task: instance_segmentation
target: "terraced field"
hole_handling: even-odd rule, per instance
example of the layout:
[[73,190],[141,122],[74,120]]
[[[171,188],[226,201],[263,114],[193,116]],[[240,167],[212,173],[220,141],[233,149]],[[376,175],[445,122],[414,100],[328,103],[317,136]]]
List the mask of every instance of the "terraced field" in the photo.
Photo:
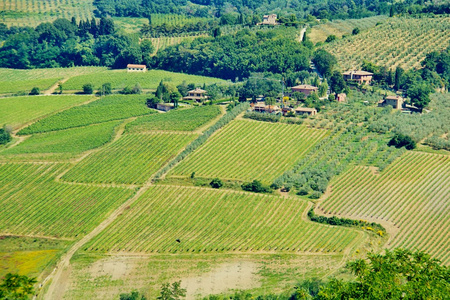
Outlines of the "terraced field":
[[189,176],[195,171],[196,176],[210,178],[217,177],[234,180],[248,180],[260,179],[270,184],[274,178],[280,175],[297,161],[316,143],[329,133],[325,130],[309,129],[303,126],[242,120],[238,120],[231,123],[211,137],[208,142],[180,163],[168,176]]
[[304,221],[302,217],[306,209],[306,202],[297,199],[245,193],[169,186],[156,186],[151,188],[136,201],[127,211],[90,243],[84,247],[84,251],[115,252],[204,252],[276,250],[310,252],[341,252],[358,238],[359,234],[352,229],[330,227]]
[[147,39],[151,40],[152,44],[154,47],[154,54],[156,54],[158,50],[163,50],[168,47],[170,46],[179,44],[186,41],[187,42],[193,41],[195,39],[199,37],[204,37],[208,35],[206,34],[199,34],[195,35],[189,35],[174,37],[167,37],[149,38]]
[[450,264],[450,205],[450,156],[429,154],[414,152],[408,152],[382,172],[378,174],[366,167],[355,167],[333,180],[330,195],[323,200],[318,208],[329,214],[341,215],[357,219],[370,219],[391,222],[398,232],[390,244],[389,248],[397,248],[397,247],[423,250],[440,259],[446,264]]
[[73,185],[55,182],[54,178],[68,166],[61,164],[28,164],[0,164],[0,204],[2,208],[0,212],[0,235],[11,234],[11,235],[44,236],[74,239],[84,235],[92,230],[112,211],[133,194],[133,190],[129,189],[86,186]]
[[169,160],[177,154],[186,145],[198,136],[194,134],[188,134],[147,133],[149,134],[129,134],[122,137],[117,141],[108,145],[100,151],[92,154],[75,166],[61,178],[64,180],[76,182],[115,183],[130,184],[143,183],[148,179]]
[[363,60],[367,60],[378,65],[385,66],[392,69],[399,66],[405,69],[410,69],[416,67],[420,67],[420,62],[425,58],[426,54],[434,51],[438,51],[448,47],[450,40],[450,17],[446,16],[435,16],[431,18],[419,18],[403,17],[389,18],[380,25],[363,32],[357,35],[337,40],[331,43],[324,45],[323,48],[336,56],[341,67],[346,70],[356,68],[362,64]]
[[0,115],[0,124],[6,124],[11,126],[15,129],[28,122],[44,116],[56,111],[64,109],[92,100],[94,96],[27,96],[21,97],[0,98],[0,111],[2,112]]

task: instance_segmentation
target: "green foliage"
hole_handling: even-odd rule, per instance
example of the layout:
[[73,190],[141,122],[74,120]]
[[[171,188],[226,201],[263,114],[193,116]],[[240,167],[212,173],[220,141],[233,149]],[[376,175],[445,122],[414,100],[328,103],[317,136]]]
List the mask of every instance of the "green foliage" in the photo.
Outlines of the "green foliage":
[[185,297],[186,295],[186,289],[181,288],[181,281],[176,281],[178,282],[173,282],[171,286],[169,283],[164,283],[161,288],[161,295],[156,298],[156,299],[161,300],[180,300],[180,299]]
[[416,142],[410,137],[406,135],[399,134],[395,134],[393,138],[389,141],[388,146],[394,146],[397,148],[405,147],[408,150],[412,150],[416,148]]
[[223,181],[222,183],[221,179],[217,178],[215,178],[210,182],[210,186],[213,188],[219,189],[219,188],[223,186]]
[[243,117],[260,121],[271,122],[275,123],[281,121],[281,115],[276,115],[267,113],[251,112],[246,112]]
[[334,35],[330,35],[326,38],[325,43],[329,43],[334,41],[338,38]]
[[316,50],[312,59],[314,63],[318,70],[323,76],[328,77],[331,75],[333,70],[337,64],[337,60],[336,59],[333,55],[326,51],[322,49],[317,49],[319,50]]
[[[128,124],[126,128],[127,132],[139,132],[155,130],[191,131],[209,122],[220,114],[220,108],[214,105],[212,106],[200,106],[187,109],[181,108],[177,110],[172,110],[163,114],[154,114],[147,116],[141,117]],[[151,99],[158,101],[157,97]]]
[[101,94],[106,95],[108,95],[112,93],[112,87],[111,83],[105,83],[103,84],[102,85],[101,90]]
[[0,284],[0,299],[9,300],[9,299],[20,300],[28,300],[30,296],[34,293],[34,284],[37,282],[35,278],[28,278],[27,276],[16,274],[8,273],[5,277]]
[[268,193],[272,192],[271,188],[262,184],[261,181],[255,179],[251,182],[242,184],[241,186],[243,190],[252,192],[257,193]]
[[40,90],[39,87],[33,87],[30,93],[28,94],[31,95],[38,95],[40,94]]
[[147,298],[143,295],[142,295],[137,291],[133,291],[130,293],[126,293],[120,294],[120,300],[146,300]]
[[12,138],[9,131],[6,129],[6,125],[4,128],[0,128],[0,145],[2,145],[6,144],[12,140]]
[[426,84],[422,83],[423,84],[416,84],[412,86],[407,90],[407,94],[413,104],[422,111],[430,102],[430,89]]
[[360,33],[360,29],[357,27],[355,27],[352,31],[352,35],[356,35]]
[[334,71],[332,75],[329,80],[330,84],[331,91],[337,94],[342,93],[346,88],[346,84],[341,73],[338,71]]
[[86,83],[88,84],[84,84],[82,88],[83,89],[83,93],[86,94],[93,94],[94,88],[92,84],[90,83]]
[[339,218],[335,216],[331,217],[320,216],[316,215],[313,208],[311,208],[308,212],[308,216],[311,221],[320,223],[325,224],[337,226],[344,226],[349,227],[353,226],[360,227],[368,226],[377,231],[381,231],[384,233],[386,232],[385,228],[379,224],[374,222],[369,223],[365,221],[361,220],[354,220],[346,218]]
[[147,107],[145,103],[145,96],[133,96],[111,95],[82,106],[77,106],[45,118],[19,131],[18,135],[25,135],[35,133],[45,132],[71,128],[115,120],[130,118],[131,117],[144,115],[155,112]]

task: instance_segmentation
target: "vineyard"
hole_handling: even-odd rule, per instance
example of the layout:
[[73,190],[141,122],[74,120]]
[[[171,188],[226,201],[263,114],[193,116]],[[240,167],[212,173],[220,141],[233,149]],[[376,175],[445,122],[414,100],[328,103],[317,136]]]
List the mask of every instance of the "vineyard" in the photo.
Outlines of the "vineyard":
[[332,181],[330,189],[330,195],[323,200],[319,207],[324,213],[341,216],[345,216],[355,219],[368,219],[387,222],[399,230],[389,245],[390,249],[398,247],[424,250],[448,265],[450,261],[449,245],[450,211],[449,205],[450,185],[450,157],[446,155],[436,155],[420,153],[408,152],[379,174],[370,168],[362,167],[353,167]]
[[197,176],[210,178],[217,177],[234,180],[251,180],[258,179],[269,182],[279,175],[298,160],[316,143],[326,136],[327,130],[309,129],[303,126],[240,120],[233,122],[211,137],[208,142],[178,165],[168,176],[190,176],[193,171]]
[[33,135],[14,147],[8,148],[3,151],[0,150],[0,156],[6,155],[39,153],[43,154],[50,153],[68,153],[77,154],[103,145],[110,141],[115,128],[121,121],[114,121],[112,122],[102,123],[86,127],[82,127]]
[[54,181],[55,176],[61,172],[68,165],[56,164],[28,164],[0,164],[0,204],[2,208],[0,212],[0,234],[39,236],[45,236],[74,239],[84,235],[92,230],[97,225],[112,211],[133,194],[133,191],[129,189],[82,186],[59,183]]
[[9,26],[32,26],[34,27],[43,22],[50,22],[58,18],[63,18],[70,19],[75,16],[78,20],[82,19],[84,20],[92,18],[94,8],[91,1],[87,0],[75,1],[77,0],[53,0],[49,1],[39,0],[0,0],[0,22],[7,24]]
[[22,97],[0,98],[0,111],[2,112],[0,115],[0,124],[6,124],[16,128],[25,123],[59,110],[68,108],[70,107],[93,99],[93,96],[25,96],[27,97]]
[[154,46],[154,53],[156,54],[159,50],[163,50],[168,47],[170,46],[179,44],[186,41],[186,42],[190,42],[199,37],[204,37],[207,35],[205,34],[198,34],[196,35],[188,35],[172,37],[166,37],[150,38],[146,38],[151,41],[153,46]]
[[447,47],[450,41],[450,17],[446,16],[428,17],[416,18],[406,17],[390,18],[384,21],[381,25],[363,32],[357,35],[337,40],[322,47],[336,56],[340,65],[344,69],[349,69],[356,68],[362,64],[363,60],[367,60],[378,65],[385,66],[392,69],[399,66],[405,69],[420,67],[420,63],[425,57],[427,53],[441,50]]
[[127,125],[127,132],[137,133],[140,132],[144,132],[154,130],[177,131],[191,131],[205,124],[210,121],[222,112],[218,106],[209,106],[201,106],[188,109],[183,109],[173,110],[167,113],[161,114],[154,114],[147,116],[141,117]]
[[312,27],[311,32],[307,34],[308,38],[314,43],[320,42],[324,42],[328,36],[333,35],[340,38],[344,35],[351,35],[354,28],[358,28],[361,30],[365,30],[375,26],[378,23],[385,21],[387,17],[383,15],[359,19],[336,20],[329,22]]
[[304,221],[302,217],[306,208],[306,203],[295,199],[272,196],[178,187],[168,186],[159,186],[151,188],[108,228],[90,243],[84,247],[84,251],[115,252],[141,252],[145,253],[158,252],[204,252],[276,250],[306,252],[340,252],[357,240],[358,233],[352,229],[324,226]]
[[131,87],[139,83],[142,88],[147,89],[156,89],[161,80],[169,82],[175,86],[180,84],[184,81],[187,83],[193,83],[197,85],[220,83],[226,83],[226,81],[216,78],[193,75],[157,70],[150,70],[144,73],[138,72],[128,72],[125,70],[117,70],[113,71],[105,71],[84,75],[76,76],[69,79],[64,85],[64,90],[81,90],[83,85],[87,83],[93,84],[95,88],[100,88],[103,83],[111,83],[113,89],[122,89],[128,86]]
[[26,135],[36,133],[46,132],[77,127],[98,123],[122,119],[154,113],[156,112],[145,105],[146,95],[130,95],[126,96],[120,95],[111,95],[81,106],[77,106],[45,118],[19,131],[18,135]]
[[196,135],[192,134],[180,134],[150,133],[148,134],[130,134],[123,136],[117,141],[108,145],[100,151],[92,154],[76,165],[62,177],[63,180],[77,182],[114,183],[130,184],[143,183],[149,179],[153,174],[190,142],[195,139]]

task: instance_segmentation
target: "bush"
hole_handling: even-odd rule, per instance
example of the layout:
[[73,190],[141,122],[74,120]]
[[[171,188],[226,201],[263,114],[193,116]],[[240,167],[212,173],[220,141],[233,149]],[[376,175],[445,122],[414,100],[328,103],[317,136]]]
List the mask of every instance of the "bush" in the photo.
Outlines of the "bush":
[[309,194],[308,190],[304,188],[300,189],[297,193],[297,195],[304,196]]
[[394,146],[397,148],[405,147],[408,150],[412,150],[416,148],[416,142],[410,137],[406,135],[401,134],[397,134],[389,141],[388,146]]
[[318,191],[313,191],[309,197],[309,198],[314,199],[319,199],[321,197],[322,193]]
[[86,94],[93,94],[93,89],[94,91],[93,85],[90,83],[83,85],[82,90],[83,88],[83,93]]
[[223,182],[219,178],[215,178],[210,182],[210,186],[213,188],[219,189],[219,188],[223,186]]
[[30,93],[28,94],[31,95],[39,95],[40,93],[40,89],[37,87],[33,87]]
[[360,29],[357,27],[353,29],[352,34],[352,35],[356,35],[360,33]]
[[258,180],[253,180],[253,181],[249,183],[245,183],[241,185],[241,187],[243,190],[257,193],[264,193],[271,192],[271,191],[270,187],[265,186]]
[[2,145],[6,144],[12,140],[12,138],[10,134],[5,128],[1,128],[0,131],[0,145]]
[[329,35],[325,41],[325,43],[329,43],[337,39],[338,38],[334,35]]
[[105,95],[108,95],[112,93],[112,87],[111,83],[106,83],[102,85],[102,88],[101,93]]

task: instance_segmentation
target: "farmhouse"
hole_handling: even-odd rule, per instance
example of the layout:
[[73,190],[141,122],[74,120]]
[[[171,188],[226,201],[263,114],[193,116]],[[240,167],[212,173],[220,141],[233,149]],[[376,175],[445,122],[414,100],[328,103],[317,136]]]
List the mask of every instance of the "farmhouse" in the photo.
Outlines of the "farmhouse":
[[357,82],[361,84],[363,83],[366,84],[370,84],[371,81],[373,76],[373,73],[364,71],[348,71],[343,73],[344,80],[349,81],[353,81]]
[[174,108],[174,104],[172,103],[158,103],[156,107],[159,110],[164,111],[168,111]]
[[278,23],[276,22],[277,18],[277,15],[275,14],[271,14],[269,15],[265,15],[263,16],[263,20],[262,22],[257,24],[258,25],[277,25]]
[[202,101],[207,99],[209,97],[205,95],[208,92],[199,88],[197,88],[195,89],[190,91],[189,90],[186,97],[183,97],[184,100],[191,100]]
[[311,115],[315,115],[317,114],[317,110],[314,108],[301,107],[297,107],[295,110],[295,113],[298,115],[305,115],[303,114]]
[[337,102],[345,102],[346,100],[346,94],[344,93],[339,93],[341,94],[337,94],[336,99]]
[[311,85],[299,85],[291,88],[293,94],[295,92],[300,92],[305,94],[305,96],[309,96],[311,93],[316,92],[317,94],[318,89],[319,88]]
[[384,99],[379,101],[378,103],[378,107],[385,107],[389,105],[393,107],[394,109],[398,109],[398,110],[402,109],[404,101],[404,99],[400,96],[388,96]]
[[266,112],[270,113],[275,111],[279,111],[280,109],[278,106],[274,105],[267,105],[263,102],[259,102],[254,105],[253,110],[257,112]]
[[130,64],[128,64],[127,67],[127,71],[130,72],[145,72],[147,70],[146,65]]

